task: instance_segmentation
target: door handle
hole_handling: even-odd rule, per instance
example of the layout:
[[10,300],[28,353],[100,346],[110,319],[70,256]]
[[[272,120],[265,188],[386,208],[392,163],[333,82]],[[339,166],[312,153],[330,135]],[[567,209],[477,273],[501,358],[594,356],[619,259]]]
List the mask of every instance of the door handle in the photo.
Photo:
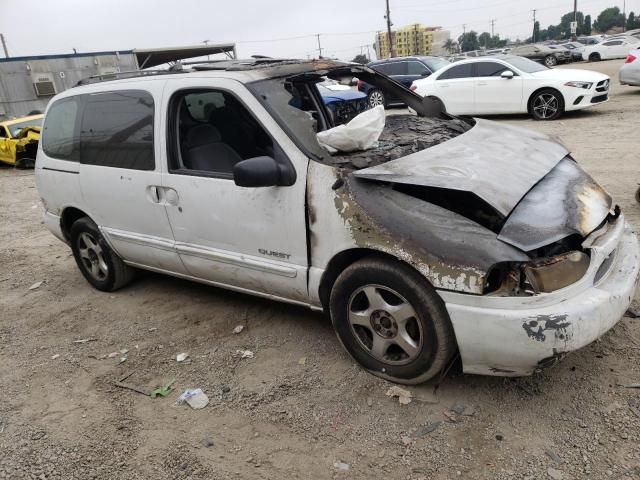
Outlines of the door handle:
[[160,196],[159,187],[151,185],[153,186],[147,186],[147,196],[149,200],[153,203],[160,203]]
[[478,82],[477,85],[481,86],[485,86],[489,84],[486,82]]

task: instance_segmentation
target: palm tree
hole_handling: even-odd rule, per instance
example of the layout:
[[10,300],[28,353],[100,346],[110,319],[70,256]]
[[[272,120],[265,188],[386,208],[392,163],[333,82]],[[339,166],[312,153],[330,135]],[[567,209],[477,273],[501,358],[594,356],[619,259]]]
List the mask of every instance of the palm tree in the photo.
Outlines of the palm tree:
[[445,50],[446,50],[450,53],[453,53],[457,51],[457,43],[455,42],[451,39],[447,39],[443,46]]

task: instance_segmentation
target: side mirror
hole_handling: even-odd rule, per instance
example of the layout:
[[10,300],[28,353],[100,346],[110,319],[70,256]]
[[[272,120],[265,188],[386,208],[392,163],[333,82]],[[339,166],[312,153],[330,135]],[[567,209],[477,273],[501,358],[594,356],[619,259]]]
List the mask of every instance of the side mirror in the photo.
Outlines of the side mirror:
[[242,187],[267,187],[279,185],[281,178],[280,168],[276,161],[272,157],[266,156],[260,156],[243,160],[235,164],[233,171],[233,175],[235,184]]
[[513,72],[509,70],[506,70],[500,74],[503,79],[511,79],[514,77],[514,73]]
[[427,71],[425,71],[419,75],[422,77],[426,77],[430,76],[431,72]]

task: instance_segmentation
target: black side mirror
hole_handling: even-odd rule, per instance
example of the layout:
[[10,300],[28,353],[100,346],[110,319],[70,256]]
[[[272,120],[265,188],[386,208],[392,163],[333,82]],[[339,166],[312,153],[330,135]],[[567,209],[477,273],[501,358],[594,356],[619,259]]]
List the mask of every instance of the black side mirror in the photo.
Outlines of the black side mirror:
[[235,184],[242,187],[265,187],[276,186],[280,184],[281,176],[280,168],[276,160],[268,156],[260,156],[243,160],[235,164],[233,171],[233,175]]

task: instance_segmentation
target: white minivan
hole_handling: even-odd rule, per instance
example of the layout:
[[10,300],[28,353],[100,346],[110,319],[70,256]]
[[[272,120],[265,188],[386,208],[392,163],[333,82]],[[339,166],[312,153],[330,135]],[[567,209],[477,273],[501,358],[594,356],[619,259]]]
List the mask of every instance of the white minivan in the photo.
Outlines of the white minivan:
[[[441,111],[437,103],[414,94],[391,79],[364,66],[323,60],[313,61],[254,59],[203,63],[184,70],[124,74],[108,82],[96,77],[53,98],[47,109],[36,164],[37,186],[45,209],[44,222],[56,237],[69,244],[81,273],[97,290],[112,291],[126,285],[140,268],[326,311],[344,347],[366,370],[394,381],[412,384],[430,379],[459,356],[465,372],[506,376],[529,375],[598,338],[619,321],[634,294],[640,264],[638,242],[609,195],[577,164],[564,146],[542,134],[479,119],[453,117]],[[318,142],[316,133],[335,127],[315,84],[329,78],[348,85],[354,76],[407,103],[416,114],[389,115],[377,145],[366,151],[328,153]]]

